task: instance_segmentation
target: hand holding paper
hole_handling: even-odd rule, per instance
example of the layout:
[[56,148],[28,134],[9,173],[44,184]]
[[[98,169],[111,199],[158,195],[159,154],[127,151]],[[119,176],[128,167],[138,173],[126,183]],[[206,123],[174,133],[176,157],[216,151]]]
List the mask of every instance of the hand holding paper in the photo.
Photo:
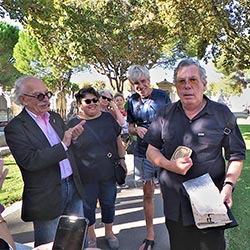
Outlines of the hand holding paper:
[[224,226],[232,222],[227,213],[228,213],[227,208],[223,202],[223,199],[218,189],[215,185],[209,174],[208,173],[201,176],[187,181],[183,183],[184,186],[189,196],[196,226],[201,229],[203,228],[212,227]]

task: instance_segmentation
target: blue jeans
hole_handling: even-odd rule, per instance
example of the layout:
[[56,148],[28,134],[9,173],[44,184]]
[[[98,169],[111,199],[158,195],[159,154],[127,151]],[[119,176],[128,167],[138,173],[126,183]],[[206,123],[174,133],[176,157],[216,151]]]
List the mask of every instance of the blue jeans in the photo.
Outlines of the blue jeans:
[[115,203],[117,190],[116,185],[114,178],[108,180],[94,181],[90,183],[83,183],[83,187],[85,191],[85,196],[83,202],[84,211],[85,217],[89,220],[89,224],[90,226],[94,224],[96,220],[95,216],[97,200],[99,200],[100,206],[101,208],[102,222],[106,224],[107,223],[113,223],[115,214]]
[[[79,195],[77,191],[73,181],[73,177],[72,176],[62,180],[62,208],[61,215],[68,215],[83,216],[83,209],[82,200]],[[59,217],[56,218],[52,220],[42,221],[33,221],[34,230],[35,246],[35,247],[46,243],[52,242],[54,239],[58,222]]]
[[134,156],[134,166],[135,170],[134,173],[134,177],[136,181],[148,181],[156,179],[158,179],[160,170],[160,167],[157,166],[148,161],[146,158],[138,157],[139,156]]

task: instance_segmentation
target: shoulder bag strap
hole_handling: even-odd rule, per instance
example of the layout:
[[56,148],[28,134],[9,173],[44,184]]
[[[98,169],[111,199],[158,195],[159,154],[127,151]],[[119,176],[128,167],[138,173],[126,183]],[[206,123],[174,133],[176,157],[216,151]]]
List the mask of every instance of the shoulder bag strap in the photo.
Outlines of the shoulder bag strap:
[[234,127],[235,127],[236,123],[236,118],[233,114],[228,121],[224,129],[224,133],[225,135],[229,135]]

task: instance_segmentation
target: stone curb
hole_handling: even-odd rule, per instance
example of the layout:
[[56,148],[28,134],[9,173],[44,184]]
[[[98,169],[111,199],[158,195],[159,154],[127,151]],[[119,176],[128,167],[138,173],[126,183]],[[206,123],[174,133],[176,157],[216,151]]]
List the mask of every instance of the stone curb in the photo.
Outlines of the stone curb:
[[11,154],[10,150],[8,146],[2,146],[4,147],[0,147],[0,157],[9,156],[7,155]]

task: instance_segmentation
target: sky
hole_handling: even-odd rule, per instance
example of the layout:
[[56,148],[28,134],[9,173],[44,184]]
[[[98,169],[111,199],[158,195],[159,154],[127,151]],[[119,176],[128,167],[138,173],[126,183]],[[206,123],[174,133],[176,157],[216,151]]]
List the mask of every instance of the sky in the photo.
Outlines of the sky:
[[[72,76],[71,80],[76,83],[89,82],[97,80],[102,80],[106,82],[108,78],[107,77],[97,73],[94,69],[92,69],[93,73],[85,72],[78,73]],[[150,70],[151,82],[153,84],[158,83],[164,80],[165,79],[170,82],[172,82],[173,78],[173,70],[163,69],[159,67]],[[217,73],[211,62],[209,64],[201,63],[202,66],[206,69],[208,78],[208,82],[217,82],[220,80],[221,74]]]
[[23,28],[21,24],[19,24],[21,23],[12,19],[11,20],[8,14],[6,14],[5,18],[1,18],[0,16],[0,20],[8,23],[14,26],[18,26],[20,30],[21,29]]
[[[241,111],[245,109],[245,107],[250,107],[250,89],[248,88],[242,91],[244,92],[239,96],[233,96],[228,100],[230,104],[230,109],[233,111]],[[71,79],[73,82],[78,83],[89,82],[93,82],[97,80],[102,80],[106,82],[108,82],[107,77],[97,73],[93,70],[94,73],[84,72],[73,75]],[[172,82],[173,76],[173,70],[167,70],[160,68],[157,68],[150,70],[151,82],[153,84],[158,83],[164,80],[165,79],[169,81],[170,82]],[[222,77],[222,74],[218,73],[211,62],[207,64],[201,62],[201,64],[206,70],[208,83],[215,82],[213,83],[219,82],[221,77]],[[217,96],[213,96],[211,99],[215,101],[218,101],[219,95]]]

